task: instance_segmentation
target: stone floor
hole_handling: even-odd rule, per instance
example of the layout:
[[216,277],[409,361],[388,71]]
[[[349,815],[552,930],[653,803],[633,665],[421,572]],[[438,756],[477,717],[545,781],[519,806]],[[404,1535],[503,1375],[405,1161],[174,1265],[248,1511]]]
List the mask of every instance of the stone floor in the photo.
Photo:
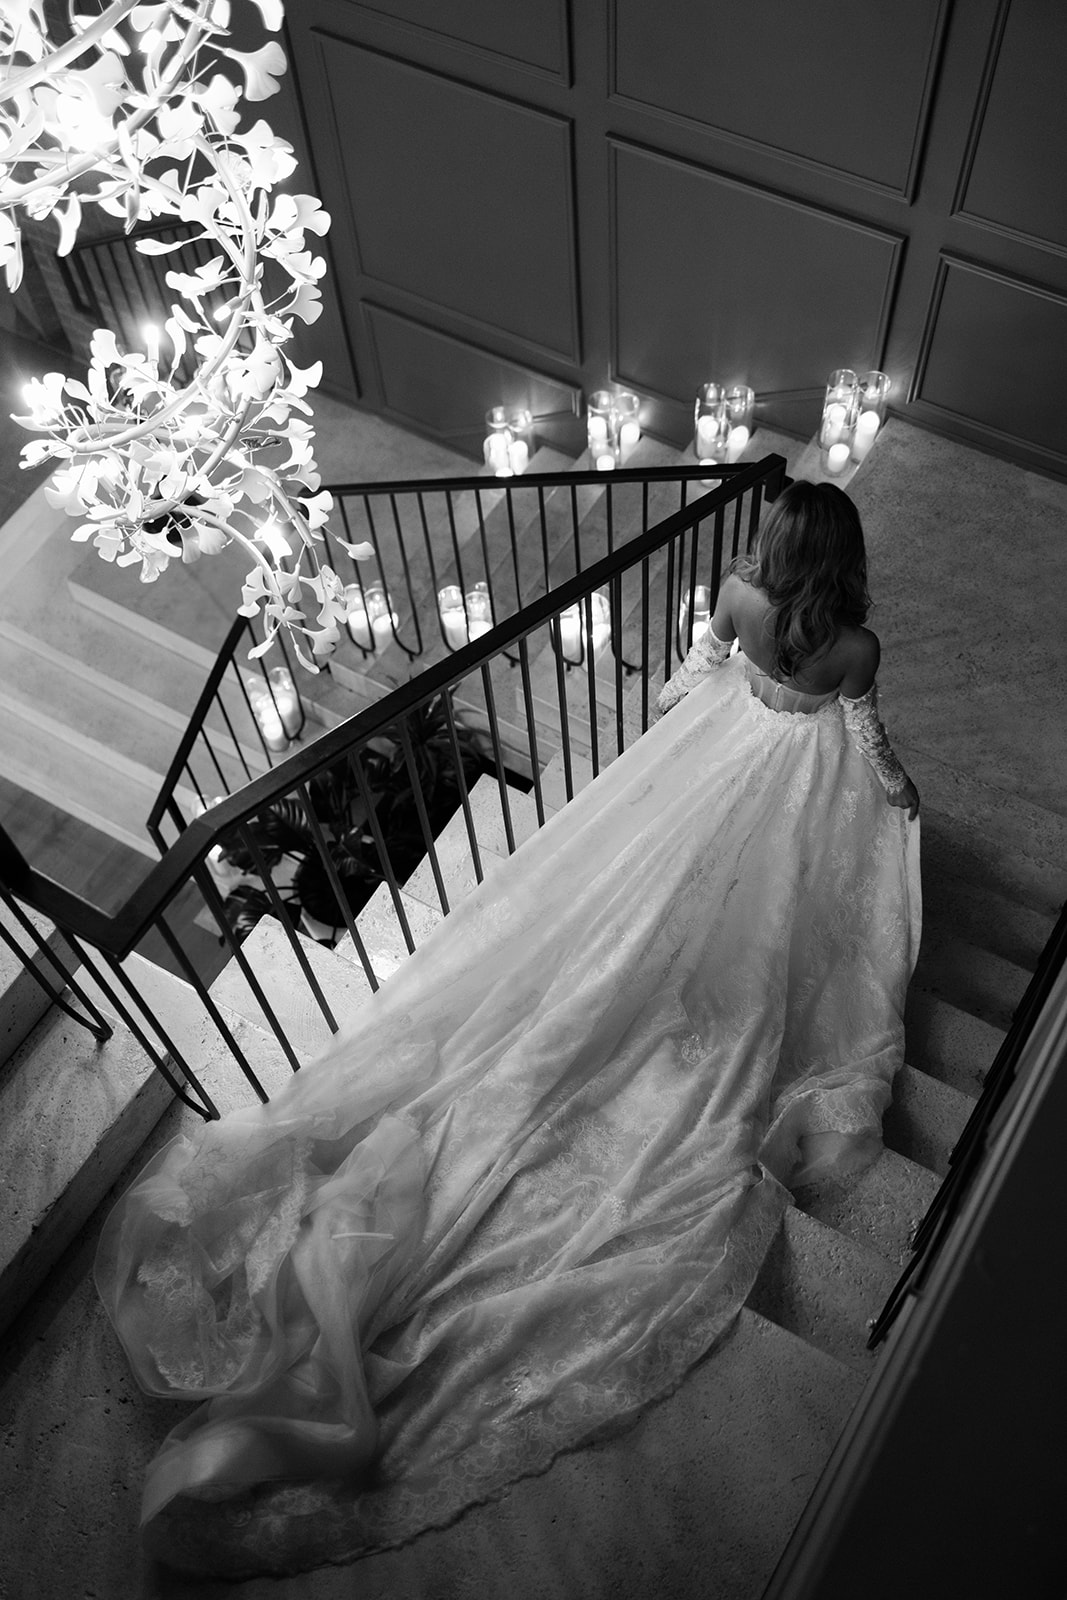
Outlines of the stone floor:
[[[987,800],[1021,800],[1032,810],[1067,814],[1063,785],[1067,731],[1064,708],[1062,595],[1067,591],[1067,484],[1045,479],[893,419],[852,487],[868,534],[875,627],[883,639],[883,710],[892,733],[923,757],[924,801],[935,807],[960,768],[979,781]],[[12,1330],[0,1368],[0,1494],[5,1510],[0,1538],[0,1595],[9,1600],[125,1600],[176,1593],[141,1561],[135,1528],[143,1462],[178,1414],[173,1406],[144,1400],[117,1357],[89,1277],[99,1213],[68,1253],[43,1293]],[[464,459],[324,400],[318,408],[324,478],[392,475],[391,448],[401,444],[409,474],[467,470]],[[50,540],[43,547],[8,551],[0,607],[46,604],[69,556],[66,545]],[[604,1574],[601,1594],[707,1595],[706,1575],[681,1563],[677,1584],[662,1585],[654,1572]],[[315,1593],[322,1596],[404,1596],[390,1581],[388,1561],[328,1573]],[[634,1514],[621,1503],[598,1507],[589,1546],[610,1563],[613,1519]],[[572,1586],[552,1593],[586,1594],[585,1531],[572,1545]],[[487,1539],[508,1534],[506,1506],[477,1521]],[[540,1554],[516,1537],[515,1559],[536,1565]],[[582,1470],[580,1453],[564,1469],[580,1497]],[[243,1586],[240,1593],[265,1598],[277,1591],[268,1583]],[[805,451],[798,445],[789,452],[803,472]],[[507,1593],[473,1584],[463,1594]]]

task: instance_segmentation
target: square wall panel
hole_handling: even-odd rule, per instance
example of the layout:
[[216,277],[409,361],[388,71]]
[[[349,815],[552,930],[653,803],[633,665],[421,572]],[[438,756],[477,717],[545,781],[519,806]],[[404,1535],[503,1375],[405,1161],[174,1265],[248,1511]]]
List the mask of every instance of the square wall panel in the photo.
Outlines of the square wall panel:
[[384,409],[392,416],[480,456],[485,413],[496,404],[528,408],[537,415],[578,412],[578,391],[459,339],[454,338],[380,306],[369,304],[364,309],[378,369]]
[[614,92],[630,101],[801,162],[855,179],[896,194],[910,194],[922,144],[933,77],[947,7],[938,0],[744,0],[614,0]]
[[940,264],[914,398],[948,414],[991,430],[1006,440],[1024,440],[1049,453],[1062,466],[1067,463],[1067,405],[1064,400],[1064,352],[1067,348],[1067,297],[969,263],[945,257]]
[[664,398],[689,403],[703,381],[745,382],[758,391],[783,391],[822,386],[832,368],[876,366],[881,356],[901,244],[895,235],[656,153],[621,144],[614,147],[614,184],[616,368],[621,379]]
[[568,74],[567,47],[567,0],[522,0],[522,4],[501,4],[499,0],[463,0],[463,4],[443,4],[441,0],[363,0],[352,9],[389,19],[428,34],[559,78]]
[[377,283],[553,355],[577,360],[578,332],[570,122],[339,39],[319,36],[322,70],[332,108],[334,141],[363,274]]

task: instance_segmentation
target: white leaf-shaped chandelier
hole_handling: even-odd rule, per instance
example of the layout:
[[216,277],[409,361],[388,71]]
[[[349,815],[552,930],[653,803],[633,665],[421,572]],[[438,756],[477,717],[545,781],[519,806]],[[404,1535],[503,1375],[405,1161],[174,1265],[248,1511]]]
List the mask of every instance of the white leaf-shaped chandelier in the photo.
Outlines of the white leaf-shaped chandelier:
[[[243,79],[243,99],[259,101],[274,93],[286,60],[278,42],[247,53],[227,47],[230,0],[162,0],[154,5],[115,0],[93,18],[71,12],[62,43],[49,36],[42,0],[0,0],[0,262],[12,291],[23,275],[19,213],[57,220],[60,255],[71,251],[86,203],[122,218],[126,229],[172,217],[186,235],[173,244],[150,236],[133,241],[144,255],[164,255],[192,241],[206,241],[213,258],[191,272],[167,270],[165,282],[176,295],[162,326],[144,329],[146,350],[122,351],[112,330],[96,330],[85,383],[54,372],[26,386],[27,413],[15,419],[39,436],[23,448],[23,464],[57,463],[48,498],[80,521],[72,538],[92,541],[104,560],[140,565],[142,581],[155,581],[173,560],[192,562],[238,540],[253,562],[238,611],[263,618],[262,654],[284,629],[304,666],[314,671],[336,644],[346,617],[345,585],[323,558],[323,532],[332,504],[316,470],[307,393],[321,377],[321,362],[302,371],[284,354],[296,321],[313,322],[322,311],[318,284],[326,264],[306,246],[306,235],[324,235],[330,219],[311,195],[272,192],[296,169],[292,149],[260,119],[242,132],[235,68]],[[281,0],[253,0],[268,31],[282,26]],[[345,544],[356,560],[372,553],[369,546]]]

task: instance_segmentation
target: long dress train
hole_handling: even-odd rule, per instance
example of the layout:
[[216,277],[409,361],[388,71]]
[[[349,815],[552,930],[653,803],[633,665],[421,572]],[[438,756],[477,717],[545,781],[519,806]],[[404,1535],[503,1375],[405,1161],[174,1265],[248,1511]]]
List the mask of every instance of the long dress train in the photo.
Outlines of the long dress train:
[[873,1159],[903,1043],[902,1009],[919,937],[918,827],[889,804],[831,701],[810,714],[775,711],[758,700],[743,656],[713,672],[454,911],[314,1063],[267,1106],[252,1106],[167,1147],[113,1212],[100,1247],[97,1283],[143,1388],[205,1403],[172,1432],[149,1471],[144,1504],[149,1549],[176,1566],[223,1575],[296,1570],[394,1544],[548,1465],[555,1454],[623,1421],[676,1384],[729,1325],[746,1297],[788,1198],[786,1184],[857,1169]]

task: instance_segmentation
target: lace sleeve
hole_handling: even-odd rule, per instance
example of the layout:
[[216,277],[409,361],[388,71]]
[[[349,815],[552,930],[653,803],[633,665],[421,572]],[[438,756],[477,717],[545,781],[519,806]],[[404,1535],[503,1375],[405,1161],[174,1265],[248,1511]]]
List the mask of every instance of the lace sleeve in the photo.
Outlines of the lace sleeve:
[[887,794],[899,790],[908,779],[906,771],[892,749],[883,724],[878,714],[877,685],[872,683],[870,690],[856,700],[840,696],[846,728],[855,743],[868,762]]
[[664,685],[657,699],[658,710],[663,714],[680,701],[699,681],[727,659],[732,649],[732,642],[720,641],[709,626],[701,638],[693,643],[682,664]]

